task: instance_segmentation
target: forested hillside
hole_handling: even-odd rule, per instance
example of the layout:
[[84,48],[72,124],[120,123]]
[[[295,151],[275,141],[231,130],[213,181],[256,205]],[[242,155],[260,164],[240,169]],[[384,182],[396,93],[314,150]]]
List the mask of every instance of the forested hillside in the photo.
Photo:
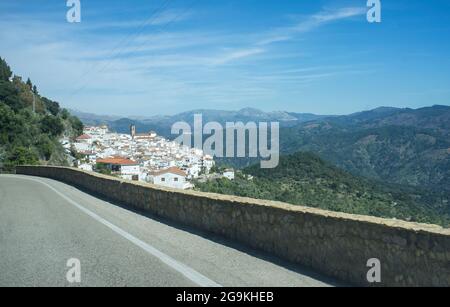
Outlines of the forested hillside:
[[383,108],[350,116],[328,119],[321,122],[312,122],[281,130],[281,146],[283,153],[293,153],[299,151],[310,151],[316,153],[326,160],[346,170],[355,174],[391,183],[410,185],[436,190],[446,190],[450,193],[450,107],[444,106],[435,106],[416,110]]
[[[448,206],[448,198],[445,194],[429,193],[420,189],[391,185],[387,185],[352,175],[333,166],[313,154],[307,153],[297,153],[289,156],[282,157],[279,166],[274,169],[261,169],[259,164],[244,169],[242,173],[237,176],[236,180],[220,179],[210,181],[206,183],[196,182],[196,189],[202,191],[273,200],[342,212],[391,218],[395,218],[412,221],[449,225],[450,217],[450,210]],[[255,177],[249,180],[249,175]]]
[[[280,148],[282,155],[291,154],[299,151],[315,153],[325,160],[345,170],[357,175],[389,183],[415,186],[429,189],[437,192],[443,190],[450,192],[450,106],[435,106],[418,109],[402,109],[385,107],[346,116],[330,117],[298,124],[292,127],[281,127],[280,132]],[[257,163],[258,159],[236,158],[217,159],[220,164],[241,168]]]
[[29,78],[25,83],[20,76],[14,76],[5,60],[0,58],[0,169],[9,170],[20,164],[35,164],[68,165],[67,157],[62,146],[59,141],[60,137],[74,138],[82,133],[83,125],[79,119],[73,116],[66,109],[61,109],[59,103],[40,95],[37,86],[32,84]]

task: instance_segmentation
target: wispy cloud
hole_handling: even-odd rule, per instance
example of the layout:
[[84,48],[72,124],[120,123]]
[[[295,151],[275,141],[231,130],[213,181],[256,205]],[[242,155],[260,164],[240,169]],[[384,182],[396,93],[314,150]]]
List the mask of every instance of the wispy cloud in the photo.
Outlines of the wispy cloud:
[[265,45],[269,45],[274,43],[286,41],[292,39],[292,36],[284,35],[280,35],[282,34],[278,35],[268,36],[268,37],[263,39],[258,42],[257,41],[257,45],[263,46]]
[[195,15],[192,11],[193,10],[188,11],[184,10],[175,10],[171,9],[173,10],[166,10],[151,21],[151,25],[163,25],[174,22],[181,22],[186,20],[189,19]]
[[246,49],[231,51],[228,53],[221,55],[211,61],[212,65],[221,65],[229,63],[229,62],[241,59],[260,54],[265,52],[265,50],[260,48],[248,48],[250,49]]
[[264,38],[257,43],[260,45],[267,45],[290,40],[294,38],[299,34],[308,32],[316,29],[324,25],[334,22],[365,14],[367,9],[363,7],[346,7],[334,10],[324,10],[316,14],[311,15],[294,25],[280,28],[274,30]]
[[194,16],[194,14],[192,11],[180,10],[171,9],[160,12],[150,16],[150,18],[146,19],[131,20],[107,21],[102,21],[91,23],[85,27],[92,30],[99,29],[109,29],[107,30],[116,29],[141,28],[155,26],[165,26],[170,24],[182,22],[188,20]]
[[327,10],[321,12],[312,16],[311,19],[315,21],[315,23],[320,25],[321,24],[328,22],[344,19],[360,15],[365,15],[368,8],[364,7],[344,7],[346,8],[341,8],[333,11]]
[[297,24],[277,29],[266,35],[254,44],[237,51],[232,51],[218,58],[212,63],[215,65],[219,65],[226,64],[232,61],[258,55],[266,52],[265,46],[271,45],[275,43],[287,41],[293,39],[299,34],[308,32],[318,28],[323,25],[360,15],[365,14],[366,10],[364,7],[348,7],[335,10],[324,10],[316,14],[309,16],[305,19]]

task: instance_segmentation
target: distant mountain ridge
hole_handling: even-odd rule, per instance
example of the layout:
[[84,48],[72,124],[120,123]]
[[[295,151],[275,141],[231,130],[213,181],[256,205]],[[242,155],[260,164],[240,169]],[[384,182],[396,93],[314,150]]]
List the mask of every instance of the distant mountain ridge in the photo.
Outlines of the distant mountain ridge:
[[[331,116],[317,120],[306,121],[293,126],[282,127],[280,131],[280,149],[282,155],[292,154],[298,152],[311,152],[317,154],[323,159],[353,174],[389,183],[421,187],[428,189],[450,193],[450,106],[437,105],[429,107],[414,109],[404,109],[383,107],[368,111],[355,113],[345,116]],[[243,168],[256,163],[258,159],[234,158],[224,158],[217,161],[222,164],[239,168]]]
[[237,111],[202,109],[188,111],[173,115],[160,115],[148,117],[142,116],[136,116],[122,117],[106,115],[99,115],[73,110],[70,111],[81,119],[85,125],[109,124],[113,127],[121,127],[114,122],[133,122],[139,126],[152,125],[168,125],[172,126],[173,123],[180,121],[192,122],[193,118],[195,114],[202,114],[204,122],[209,122],[214,121],[222,123],[229,122],[246,121],[278,121],[284,124],[295,124],[306,121],[319,119],[329,117],[325,115],[318,115],[307,113],[295,113],[280,111],[265,112],[254,108],[244,108]]
[[[416,109],[388,107],[381,107],[371,110],[359,112],[347,115],[318,115],[310,113],[300,113],[281,111],[277,111],[265,112],[255,108],[244,108],[237,111],[205,109],[200,109],[188,111],[173,115],[137,116],[130,116],[126,117],[109,115],[101,115],[73,110],[68,110],[73,114],[82,120],[84,124],[89,125],[110,124],[112,129],[118,129],[117,133],[128,131],[128,127],[121,127],[125,123],[133,123],[145,130],[146,126],[167,126],[179,121],[192,122],[194,114],[202,114],[204,122],[216,121],[221,123],[242,121],[246,122],[251,121],[279,121],[282,126],[292,126],[303,123],[313,121],[321,121],[326,119],[336,124],[342,124],[347,126],[356,125],[360,125],[366,128],[372,128],[390,125],[401,126],[413,126],[432,129],[438,128],[443,132],[448,132],[450,129],[450,122],[448,112],[450,106],[440,105]],[[434,121],[430,124],[430,118],[434,118]]]
[[348,116],[340,116],[330,119],[331,122],[343,124],[349,126],[354,125],[358,125],[364,128],[375,128],[392,125],[393,126],[414,127],[426,129],[431,129],[437,132],[440,132],[446,135],[450,135],[450,106],[440,105],[434,105],[434,106],[415,109],[411,109],[407,108],[403,109],[383,107],[368,111],[352,114]]
[[107,115],[101,115],[85,112],[80,111],[75,109],[68,109],[71,114],[73,114],[79,118],[84,124],[89,125],[98,125],[112,121],[118,120],[122,117],[117,116]]
[[352,173],[375,179],[393,183],[420,186],[433,189],[443,189],[450,192],[450,106],[435,105],[435,106],[417,109],[399,109],[385,108],[338,117],[330,118],[320,121],[314,121],[281,130],[281,149],[283,153],[293,153],[299,151],[310,151],[316,153],[322,158]]
[[72,110],[70,111],[81,119],[85,125],[96,125],[107,124],[111,130],[120,133],[128,133],[130,124],[135,124],[138,131],[145,132],[152,130],[156,131],[161,135],[169,138],[172,137],[171,132],[171,128],[174,123],[181,121],[187,122],[193,124],[194,114],[202,114],[204,123],[209,122],[218,122],[224,125],[227,122],[271,122],[275,121],[279,122],[282,127],[294,126],[305,121],[318,120],[329,117],[324,115],[318,115],[307,113],[293,113],[281,111],[266,112],[253,108],[246,108],[236,111],[199,109],[185,112],[173,115],[145,117],[141,116],[133,116],[120,118],[116,116],[99,115]]

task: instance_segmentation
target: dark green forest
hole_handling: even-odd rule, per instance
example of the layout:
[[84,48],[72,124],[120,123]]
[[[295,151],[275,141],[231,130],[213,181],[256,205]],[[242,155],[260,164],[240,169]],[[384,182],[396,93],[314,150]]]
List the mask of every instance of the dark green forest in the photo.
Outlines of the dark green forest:
[[234,181],[222,178],[209,181],[205,183],[196,182],[196,189],[202,191],[278,201],[341,212],[389,218],[396,218],[409,221],[439,224],[445,226],[450,225],[450,211],[448,207],[448,195],[435,193],[405,186],[383,184],[369,179],[355,176],[326,162],[314,154],[298,152],[292,155],[282,157],[278,167],[274,169],[261,169],[259,163],[243,169]]
[[450,122],[450,107],[435,106],[430,108],[408,112],[396,117],[384,117],[379,120],[369,120],[354,122],[346,122],[336,119],[320,122],[304,124],[284,130],[281,139],[281,147],[283,152],[288,154],[300,151],[314,152],[324,159],[343,169],[355,174],[385,182],[415,186],[437,191],[444,190],[450,193],[450,130],[446,122]]
[[4,171],[12,171],[16,165],[27,164],[34,165],[38,164],[59,165],[68,165],[67,157],[62,146],[59,141],[60,137],[75,138],[83,132],[83,125],[79,119],[71,115],[66,109],[62,109],[58,103],[40,95],[37,86],[33,84],[31,80],[23,81],[21,77],[14,75],[11,69],[4,59],[0,58],[0,169]]

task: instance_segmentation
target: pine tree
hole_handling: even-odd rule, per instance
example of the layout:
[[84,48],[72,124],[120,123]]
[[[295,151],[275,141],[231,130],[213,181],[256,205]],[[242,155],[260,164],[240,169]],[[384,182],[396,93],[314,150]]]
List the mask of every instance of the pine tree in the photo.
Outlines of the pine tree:
[[5,60],[0,57],[0,81],[9,81],[9,79],[12,75],[12,72],[9,66],[6,62]]
[[31,81],[29,77],[26,82],[26,83],[30,90],[32,90],[33,86]]

